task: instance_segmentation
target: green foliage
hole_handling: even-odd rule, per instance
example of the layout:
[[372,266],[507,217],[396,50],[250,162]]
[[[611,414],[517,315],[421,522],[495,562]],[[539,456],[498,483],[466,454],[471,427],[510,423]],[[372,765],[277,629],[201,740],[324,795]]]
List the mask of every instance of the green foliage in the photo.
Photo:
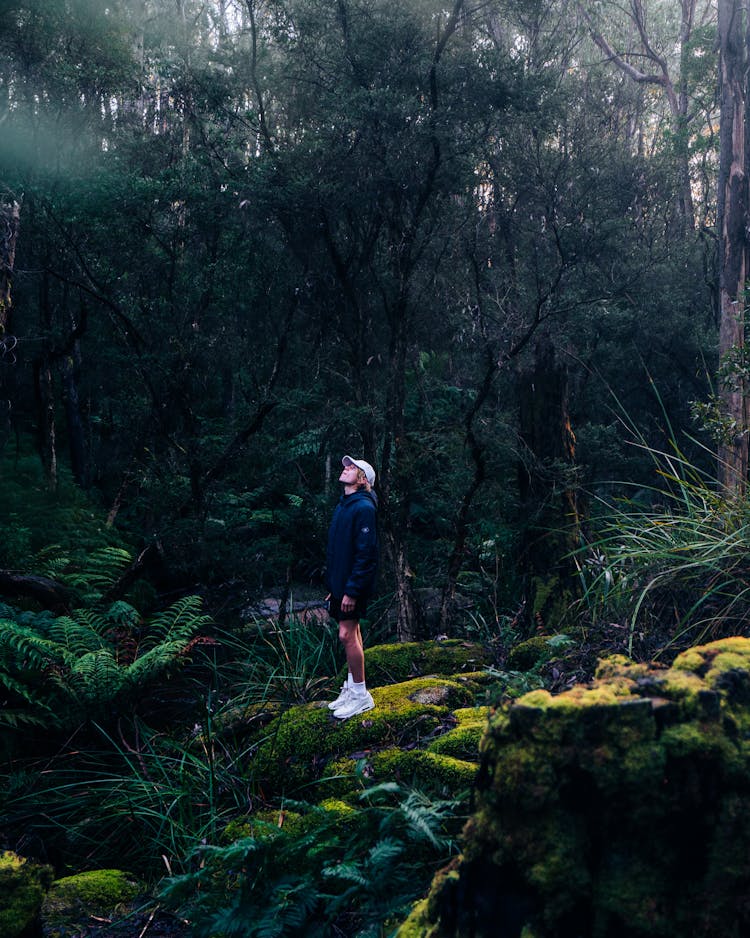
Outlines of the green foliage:
[[209,712],[190,738],[176,738],[153,730],[140,720],[118,722],[111,733],[98,726],[79,738],[80,747],[57,755],[53,760],[39,763],[34,756],[16,760],[2,784],[8,793],[2,809],[3,827],[11,836],[42,840],[48,849],[60,853],[72,868],[119,865],[152,879],[165,869],[180,870],[187,855],[201,842],[215,839],[219,830],[247,806],[249,784],[244,772],[250,753],[230,750],[214,736]]
[[162,898],[191,919],[197,938],[246,938],[266,936],[324,936],[340,931],[351,936],[378,936],[386,922],[400,918],[424,889],[434,865],[446,859],[453,850],[454,803],[431,800],[417,791],[405,791],[392,782],[363,791],[356,810],[347,814],[345,824],[338,813],[323,806],[292,805],[306,814],[302,828],[291,834],[276,826],[260,836],[241,839],[227,847],[201,846],[193,856],[194,871],[167,882]]
[[10,696],[0,714],[0,726],[11,727],[25,723],[46,723],[60,727],[74,727],[84,720],[108,719],[135,706],[143,690],[184,660],[198,632],[209,624],[210,618],[201,614],[201,599],[189,595],[144,622],[132,606],[119,600],[104,610],[80,609],[68,616],[55,617],[46,612],[36,614],[18,611],[6,606],[0,608],[0,682]]
[[670,453],[650,451],[664,484],[609,506],[589,544],[579,554],[581,576],[586,588],[582,602],[595,624],[615,623],[625,628],[625,646],[629,656],[637,649],[654,656],[670,648],[737,633],[743,629],[750,607],[750,580],[747,567],[747,544],[750,537],[750,517],[748,500],[726,499],[718,493],[715,481],[695,467],[678,449]]
[[222,630],[217,633],[229,659],[223,667],[222,674],[229,690],[229,708],[233,709],[260,704],[298,704],[317,699],[328,690],[332,675],[339,671],[341,654],[336,628],[326,615],[322,620],[315,616],[289,615],[282,624],[276,619],[257,619],[240,632],[232,633]]
[[0,460],[0,481],[4,495],[0,501],[0,520],[4,533],[0,546],[0,567],[53,576],[70,563],[82,569],[92,555],[101,559],[97,563],[116,558],[125,547],[121,533],[106,526],[104,517],[95,502],[74,485],[65,466],[60,467],[58,483],[54,489],[50,487],[39,457],[28,453],[29,441],[23,440],[20,454],[4,451]]

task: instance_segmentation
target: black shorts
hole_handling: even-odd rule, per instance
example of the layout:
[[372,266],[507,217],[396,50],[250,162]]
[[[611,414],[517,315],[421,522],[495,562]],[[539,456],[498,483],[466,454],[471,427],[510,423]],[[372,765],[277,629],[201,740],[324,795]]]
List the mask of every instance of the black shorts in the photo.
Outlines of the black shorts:
[[341,609],[341,600],[331,595],[329,602],[329,614],[331,618],[338,622],[345,621],[358,621],[362,618],[366,618],[367,608],[367,599],[363,597],[356,597],[354,609],[345,613]]

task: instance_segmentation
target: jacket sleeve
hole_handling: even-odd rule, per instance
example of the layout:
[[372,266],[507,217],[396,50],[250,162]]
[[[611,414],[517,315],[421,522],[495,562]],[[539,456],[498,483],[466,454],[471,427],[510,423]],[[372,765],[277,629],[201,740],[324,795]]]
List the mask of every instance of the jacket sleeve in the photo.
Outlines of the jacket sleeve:
[[374,586],[378,557],[376,518],[374,506],[365,506],[357,512],[352,534],[353,541],[352,548],[353,555],[352,562],[352,568],[345,589],[346,595],[353,597],[370,594]]

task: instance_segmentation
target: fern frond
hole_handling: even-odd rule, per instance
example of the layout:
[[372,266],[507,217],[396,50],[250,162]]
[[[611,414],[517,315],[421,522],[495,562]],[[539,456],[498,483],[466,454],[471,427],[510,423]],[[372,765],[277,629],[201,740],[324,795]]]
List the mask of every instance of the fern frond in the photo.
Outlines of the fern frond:
[[47,633],[49,640],[55,643],[62,652],[69,656],[76,658],[80,656],[106,647],[106,642],[97,629],[96,616],[85,610],[79,610],[76,614],[76,619],[69,616],[62,616],[56,619],[50,626]]
[[6,660],[14,660],[18,666],[34,668],[44,668],[59,659],[59,650],[56,643],[38,634],[30,628],[12,620],[0,620],[0,656]]
[[386,838],[377,842],[370,850],[367,859],[367,863],[369,875],[367,879],[371,879],[375,876],[383,876],[392,868],[394,861],[404,853],[405,846],[403,842],[397,841],[391,838]]
[[346,863],[340,863],[323,868],[323,875],[327,878],[334,878],[343,880],[347,882],[353,883],[364,888],[369,884],[369,877],[362,870],[359,864],[355,862],[350,862]]
[[84,565],[77,569],[70,569],[69,565],[57,573],[57,578],[69,586],[80,591],[87,603],[94,602],[117,582],[132,562],[132,554],[123,548],[111,546],[100,548],[88,554]]
[[212,617],[202,614],[202,600],[200,596],[190,595],[182,598],[149,620],[149,633],[155,637],[160,636],[166,637],[185,636],[192,637],[199,629],[204,628],[212,623]]
[[176,662],[185,650],[188,642],[185,640],[181,641],[164,642],[141,655],[123,669],[124,679],[130,686],[139,686],[144,684],[156,677]]
[[115,697],[122,688],[124,677],[110,650],[101,649],[84,655],[75,662],[68,674],[58,678],[58,683],[68,691],[72,697],[85,707],[106,702]]

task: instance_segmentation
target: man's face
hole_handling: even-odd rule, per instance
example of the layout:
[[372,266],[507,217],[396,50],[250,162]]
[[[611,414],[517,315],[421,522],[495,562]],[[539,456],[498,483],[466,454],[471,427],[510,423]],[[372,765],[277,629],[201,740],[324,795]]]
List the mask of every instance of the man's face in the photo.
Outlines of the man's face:
[[343,467],[339,480],[341,482],[347,485],[354,485],[357,483],[358,475],[358,469],[352,462]]

